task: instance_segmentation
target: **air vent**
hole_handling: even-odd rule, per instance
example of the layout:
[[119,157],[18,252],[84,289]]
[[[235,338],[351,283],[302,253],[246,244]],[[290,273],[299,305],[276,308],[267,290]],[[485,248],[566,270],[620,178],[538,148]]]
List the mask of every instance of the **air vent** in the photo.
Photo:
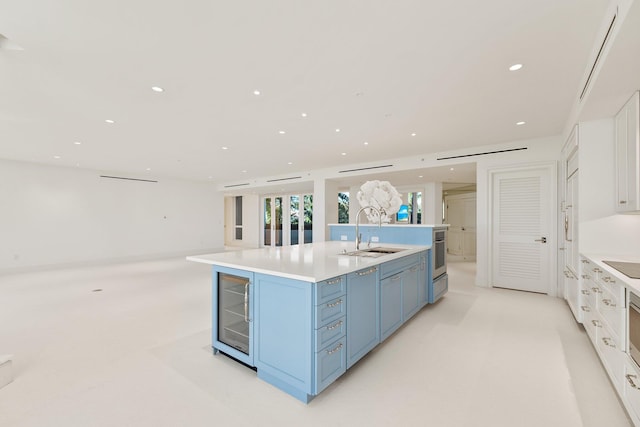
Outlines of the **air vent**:
[[443,157],[437,158],[437,160],[445,160],[461,158],[479,156],[494,154],[509,152],[525,150],[529,149],[526,147],[519,147],[521,148],[517,148],[501,150],[486,152],[477,153],[460,155],[455,156]]
[[595,59],[592,65],[587,78],[584,85],[579,98],[581,102],[587,92],[596,68],[598,65],[602,55],[603,51],[611,36],[617,16],[617,7],[616,11],[611,21],[604,38],[599,49]]
[[291,180],[303,178],[300,176],[295,176],[297,177],[292,177],[276,179],[268,180],[265,182],[275,182]]
[[156,183],[159,181],[155,180],[142,179],[125,177],[112,176],[100,175],[101,178],[115,179],[122,180],[136,181],[147,182]]
[[238,184],[228,185],[224,186],[224,188],[230,188],[244,186],[250,185],[250,183],[240,183],[242,184]]
[[344,173],[360,171],[376,169],[392,167],[395,165],[382,165],[380,166],[376,166],[363,168],[344,170],[338,171],[338,173]]

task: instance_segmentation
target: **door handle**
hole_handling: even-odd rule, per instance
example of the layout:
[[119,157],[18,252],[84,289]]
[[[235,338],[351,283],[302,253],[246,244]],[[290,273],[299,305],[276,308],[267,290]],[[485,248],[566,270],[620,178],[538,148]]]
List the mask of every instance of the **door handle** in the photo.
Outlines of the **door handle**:
[[547,238],[546,237],[542,237],[539,239],[535,239],[536,242],[546,243],[547,242]]

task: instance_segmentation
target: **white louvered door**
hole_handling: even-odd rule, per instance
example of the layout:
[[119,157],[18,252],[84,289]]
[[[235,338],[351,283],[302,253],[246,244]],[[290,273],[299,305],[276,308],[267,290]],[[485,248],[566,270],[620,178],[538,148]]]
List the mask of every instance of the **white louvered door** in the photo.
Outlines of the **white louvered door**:
[[541,168],[520,171],[502,172],[494,175],[493,190],[493,286],[533,292],[548,293],[549,289],[551,242],[551,193],[549,189],[550,179],[548,169]]

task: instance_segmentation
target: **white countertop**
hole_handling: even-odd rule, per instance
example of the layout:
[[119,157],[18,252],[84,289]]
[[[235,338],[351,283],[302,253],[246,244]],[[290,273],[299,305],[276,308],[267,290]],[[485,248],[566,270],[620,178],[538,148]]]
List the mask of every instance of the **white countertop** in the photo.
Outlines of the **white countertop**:
[[640,263],[640,256],[636,255],[615,255],[583,253],[582,256],[587,258],[596,264],[602,269],[606,271],[616,278],[616,280],[622,282],[628,288],[638,294],[640,294],[640,279],[632,279],[607,264],[603,263],[604,260],[611,261],[629,262],[636,263]]
[[[414,245],[394,244],[374,245],[370,247],[385,247],[402,248],[407,250],[396,253],[384,255],[376,258],[344,255],[340,253],[346,250],[348,252],[355,250],[355,242],[328,241],[301,245],[263,248],[190,256],[185,259],[189,261],[197,262],[267,274],[310,282],[317,282],[379,264],[430,249],[431,245]],[[361,244],[361,249],[366,249],[366,244]]]
[[[411,224],[395,223],[390,224],[382,224],[381,227],[405,227],[426,228],[446,228],[450,226],[449,224]],[[378,227],[378,223],[362,223],[358,225],[361,227],[366,227],[373,226]],[[343,223],[337,224],[328,224],[328,226],[356,226],[352,223]]]

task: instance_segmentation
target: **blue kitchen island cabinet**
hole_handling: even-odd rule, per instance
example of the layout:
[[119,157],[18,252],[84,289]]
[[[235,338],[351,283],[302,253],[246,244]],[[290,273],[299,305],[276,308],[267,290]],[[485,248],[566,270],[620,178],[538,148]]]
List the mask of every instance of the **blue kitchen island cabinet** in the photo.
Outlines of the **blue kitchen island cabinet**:
[[[396,245],[404,251],[376,257],[352,256],[344,254],[353,245],[342,242],[323,242],[306,245],[220,253],[186,258],[190,261],[213,264],[213,353],[221,351],[256,369],[257,376],[306,403],[326,388],[412,316],[425,304],[429,276],[421,268],[429,258],[430,246]],[[386,281],[392,281],[398,276],[399,287],[393,287],[393,298],[387,295]],[[393,305],[393,327],[386,328],[388,305]],[[229,340],[227,329],[231,329],[233,340]]]

